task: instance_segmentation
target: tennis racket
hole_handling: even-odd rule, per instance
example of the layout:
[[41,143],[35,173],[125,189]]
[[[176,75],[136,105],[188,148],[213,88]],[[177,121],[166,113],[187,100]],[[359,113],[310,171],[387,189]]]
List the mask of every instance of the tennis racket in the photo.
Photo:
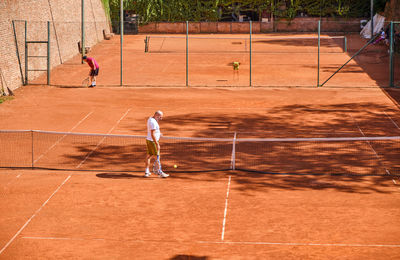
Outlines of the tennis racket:
[[86,77],[82,82],[82,86],[85,87],[89,87],[90,83],[89,85],[90,81],[90,77]]
[[158,154],[157,157],[155,161],[154,160],[153,168],[153,172],[159,174],[163,171],[162,170],[160,159],[160,157]]

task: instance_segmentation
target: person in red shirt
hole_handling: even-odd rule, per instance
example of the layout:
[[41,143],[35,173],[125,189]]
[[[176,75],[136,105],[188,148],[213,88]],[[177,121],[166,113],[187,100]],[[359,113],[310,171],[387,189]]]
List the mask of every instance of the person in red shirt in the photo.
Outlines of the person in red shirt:
[[97,62],[94,58],[85,56],[84,55],[83,59],[90,67],[91,69],[89,74],[91,83],[92,84],[88,87],[95,87],[96,85],[96,76],[98,76],[99,70],[99,66]]

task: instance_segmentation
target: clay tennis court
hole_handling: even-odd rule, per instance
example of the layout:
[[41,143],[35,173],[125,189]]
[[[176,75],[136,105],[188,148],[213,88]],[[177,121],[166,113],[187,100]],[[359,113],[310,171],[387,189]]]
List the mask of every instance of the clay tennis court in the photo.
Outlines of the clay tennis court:
[[[192,159],[195,167],[205,154],[189,150],[179,154],[177,170],[171,166],[177,162],[167,158],[162,159],[165,171],[172,175],[165,180],[157,177],[143,178],[142,166],[146,147],[125,150],[121,148],[105,150],[99,138],[87,145],[83,136],[81,146],[86,149],[85,155],[75,154],[61,134],[56,138],[45,139],[39,153],[35,153],[33,160],[43,160],[63,168],[66,162],[64,155],[74,159],[75,171],[16,168],[1,169],[1,212],[0,259],[24,258],[131,259],[297,259],[340,259],[395,259],[400,257],[399,163],[398,157],[392,155],[390,169],[393,174],[347,175],[313,174],[312,169],[300,174],[289,174],[287,166],[302,166],[291,157],[291,153],[275,154],[274,172],[267,173],[233,170],[212,170],[194,171],[190,167]],[[67,88],[43,86],[27,86],[15,91],[16,98],[1,105],[1,129],[17,130],[26,129],[72,133],[89,133],[123,135],[145,135],[145,120],[158,109],[164,110],[165,117],[160,126],[165,137],[233,138],[234,133],[243,138],[259,138],[400,136],[400,118],[396,96],[399,91],[376,88],[192,88],[179,87],[163,88],[154,87],[132,88],[127,87]],[[350,161],[320,159],[316,146],[304,151],[316,166],[320,163],[334,167],[353,166],[367,154],[374,156],[374,145],[349,156]],[[84,167],[91,164],[92,155],[99,155],[94,162],[105,167],[121,167],[127,164],[132,170],[117,171],[95,170]],[[28,142],[15,145],[14,162],[29,160],[23,152]],[[203,167],[212,169],[221,159],[205,157]],[[0,151],[3,158],[11,158],[3,149],[9,140],[1,139]],[[397,146],[387,148],[391,155],[399,151]],[[108,152],[117,162],[110,160],[101,152]],[[99,81],[106,80],[109,75],[103,72]],[[261,153],[258,158],[268,157],[273,154]],[[198,142],[199,147],[207,147],[207,143]],[[67,75],[56,71],[54,77]],[[86,68],[80,67],[76,75]]]
[[[186,42],[185,35],[150,35],[149,46],[149,51],[145,53],[145,45],[146,35],[126,35],[123,39],[122,84],[126,86],[186,86],[186,81],[189,86],[250,86],[250,46],[249,35],[241,34],[226,34],[222,35],[214,34],[189,35],[188,44],[188,58],[186,63]],[[318,39],[316,34],[257,34],[252,37],[251,78],[251,85],[257,87],[274,87],[278,86],[291,87],[295,86],[308,87],[316,87],[318,80]],[[389,57],[386,46],[382,44],[369,46],[323,86],[328,87],[376,87],[389,85]],[[341,35],[321,34],[319,81],[320,85],[326,80],[356,52],[367,42],[357,34],[351,34]],[[89,56],[94,56],[101,66],[101,76],[98,80],[98,84],[104,86],[117,86],[121,85],[120,58],[120,38],[116,36],[110,40],[102,42],[92,47]],[[79,54],[68,61],[52,70],[50,84],[54,86],[75,87],[80,86],[87,73],[84,69],[87,65],[82,65]],[[46,84],[46,74],[30,83],[35,84]],[[240,62],[239,71],[233,70],[232,62]],[[394,64],[396,72],[400,69],[400,63],[396,60]],[[347,43],[345,48],[344,37]],[[186,64],[188,71],[186,75]]]

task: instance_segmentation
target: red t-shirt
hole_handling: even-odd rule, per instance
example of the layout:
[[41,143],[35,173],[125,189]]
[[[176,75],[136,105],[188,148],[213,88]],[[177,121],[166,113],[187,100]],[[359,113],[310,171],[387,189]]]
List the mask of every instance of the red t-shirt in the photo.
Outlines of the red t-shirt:
[[[86,60],[88,64],[92,69],[96,69],[100,67],[99,66],[97,62],[94,58],[90,57],[86,57],[88,58]],[[94,63],[94,67],[93,65]]]

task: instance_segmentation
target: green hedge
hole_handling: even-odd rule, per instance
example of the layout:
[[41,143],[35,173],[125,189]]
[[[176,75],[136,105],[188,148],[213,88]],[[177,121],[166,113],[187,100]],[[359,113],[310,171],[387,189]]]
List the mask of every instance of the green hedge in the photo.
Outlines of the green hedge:
[[[124,9],[139,15],[142,23],[157,21],[165,21],[169,22],[178,21],[216,21],[224,19],[231,19],[232,14],[247,13],[251,13],[254,20],[258,20],[264,10],[273,14],[277,17],[292,19],[302,13],[308,16],[339,17],[368,17],[370,12],[370,0],[234,0],[136,0],[124,0]],[[112,20],[119,20],[119,6],[120,0],[101,0],[105,2],[109,1]],[[379,12],[384,10],[385,5],[388,0],[374,0],[375,4],[375,11]]]

